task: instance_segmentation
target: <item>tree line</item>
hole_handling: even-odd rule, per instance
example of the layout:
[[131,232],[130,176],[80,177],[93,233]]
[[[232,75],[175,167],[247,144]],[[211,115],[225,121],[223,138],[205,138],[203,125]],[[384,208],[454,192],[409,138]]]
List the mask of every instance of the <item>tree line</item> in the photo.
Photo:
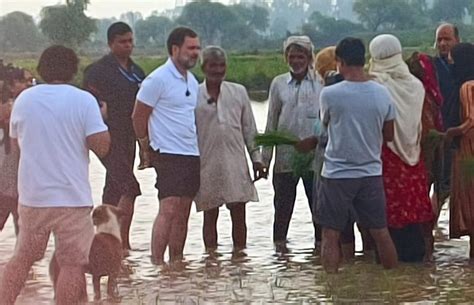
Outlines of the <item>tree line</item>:
[[199,33],[204,45],[217,44],[227,49],[242,51],[273,50],[280,48],[282,39],[292,34],[307,34],[320,46],[331,45],[347,35],[370,36],[381,31],[398,33],[404,45],[416,46],[432,44],[432,32],[438,23],[445,21],[454,22],[467,28],[464,33],[473,33],[471,25],[465,24],[474,13],[474,0],[353,0],[337,1],[348,6],[350,13],[340,14],[341,7],[334,7],[332,0],[273,0],[271,4],[258,0],[253,4],[225,5],[207,0],[199,0],[185,5],[175,17],[168,17],[154,13],[144,19],[140,13],[130,12],[122,14],[120,18],[92,19],[85,14],[90,0],[67,0],[65,4],[44,7],[41,12],[39,23],[34,22],[33,17],[21,12],[13,12],[0,18],[0,52],[36,52],[52,42],[90,51],[102,49],[106,43],[106,28],[115,21],[122,20],[128,22],[134,29],[137,47],[146,50],[156,50],[164,45],[167,35],[172,28],[178,25],[190,26]]

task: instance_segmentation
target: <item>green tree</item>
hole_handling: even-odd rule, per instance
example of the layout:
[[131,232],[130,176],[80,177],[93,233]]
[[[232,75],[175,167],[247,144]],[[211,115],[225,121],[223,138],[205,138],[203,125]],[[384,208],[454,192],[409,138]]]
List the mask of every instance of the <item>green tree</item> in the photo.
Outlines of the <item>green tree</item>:
[[191,27],[200,35],[203,45],[216,44],[221,44],[223,34],[228,34],[232,35],[232,33],[228,33],[227,29],[233,24],[239,22],[237,15],[228,7],[218,2],[211,2],[208,0],[199,0],[201,1],[192,2],[185,5],[181,14],[177,19],[175,23]]
[[470,11],[474,8],[473,0],[435,0],[433,7],[431,11],[431,17],[434,22],[445,21],[452,21],[450,22],[462,21],[463,17]]
[[144,19],[141,13],[140,12],[136,12],[128,11],[130,12],[123,13],[121,14],[119,19],[124,22],[127,23],[133,30],[135,27],[137,22],[138,22]]
[[13,12],[6,15],[0,19],[0,42],[1,40],[0,50],[4,51],[19,51],[23,52],[28,51],[37,51],[42,45],[42,41],[40,33],[31,16],[19,11]]
[[145,45],[151,44],[157,46],[164,46],[169,32],[171,31],[174,25],[173,21],[166,17],[162,16],[151,15],[151,16],[144,20],[140,20],[136,22],[135,29],[135,34],[138,45]]
[[67,0],[66,5],[59,5],[44,7],[41,12],[41,20],[39,26],[43,33],[48,37],[51,42],[65,45],[73,47],[77,47],[89,39],[90,35],[97,30],[95,20],[86,16],[83,11],[87,8],[88,1],[82,0]]
[[382,28],[395,29],[401,29],[415,25],[417,16],[408,12],[413,12],[412,7],[410,4],[409,0],[355,0],[353,8],[354,12],[358,15],[358,19],[370,30],[375,32]]
[[344,19],[337,19],[333,17],[329,17],[324,15],[319,12],[313,12],[313,14],[309,17],[308,22],[303,25],[302,30],[303,34],[307,35],[319,46],[333,45],[350,33],[363,32],[364,30],[363,26]]
[[265,32],[269,25],[269,11],[265,8],[261,6],[254,5],[250,6],[239,4],[228,7],[233,11],[242,19],[244,23],[253,29],[261,32]]

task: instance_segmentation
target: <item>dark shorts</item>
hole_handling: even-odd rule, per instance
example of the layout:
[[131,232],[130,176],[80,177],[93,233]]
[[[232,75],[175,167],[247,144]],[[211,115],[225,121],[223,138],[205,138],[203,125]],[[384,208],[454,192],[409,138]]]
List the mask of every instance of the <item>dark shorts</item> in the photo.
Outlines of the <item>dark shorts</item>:
[[189,156],[154,152],[153,165],[157,173],[157,181],[155,186],[158,190],[158,195],[159,199],[163,199],[167,197],[183,197],[194,198],[198,191],[200,186],[200,158],[197,156]]
[[383,181],[381,175],[376,177],[369,177],[349,179],[330,179],[322,177],[320,182],[319,197],[319,222],[321,226],[343,232],[354,216],[358,224],[367,229],[379,229],[387,227],[386,210],[386,204]]
[[141,194],[140,186],[134,174],[134,165],[136,149],[136,141],[134,135],[126,137],[112,137],[111,147],[108,155],[100,160],[106,169],[106,177],[102,201],[105,203],[113,205],[117,205],[121,197],[125,195],[130,197],[135,198]]

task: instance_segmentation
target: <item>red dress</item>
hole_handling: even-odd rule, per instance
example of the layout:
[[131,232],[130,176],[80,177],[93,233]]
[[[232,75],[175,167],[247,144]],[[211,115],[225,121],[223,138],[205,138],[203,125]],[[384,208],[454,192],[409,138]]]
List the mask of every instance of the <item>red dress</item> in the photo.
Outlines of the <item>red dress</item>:
[[382,149],[383,172],[384,186],[386,198],[386,207],[388,227],[393,228],[401,228],[409,224],[424,223],[433,220],[433,214],[429,195],[427,179],[427,174],[424,163],[422,159],[414,166],[410,166],[403,161],[390,149],[385,144]]

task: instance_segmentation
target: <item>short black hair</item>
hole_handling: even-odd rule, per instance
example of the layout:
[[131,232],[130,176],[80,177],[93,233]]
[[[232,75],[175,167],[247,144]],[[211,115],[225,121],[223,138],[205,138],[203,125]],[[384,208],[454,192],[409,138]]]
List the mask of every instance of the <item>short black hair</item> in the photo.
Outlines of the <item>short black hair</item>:
[[42,79],[47,83],[58,81],[68,82],[72,80],[77,72],[79,60],[76,54],[72,49],[59,45],[53,45],[44,50],[40,57],[37,70]]
[[107,31],[107,37],[108,43],[112,43],[116,36],[121,35],[123,35],[132,31],[131,27],[127,24],[123,22],[116,22],[109,26],[109,27]]
[[342,40],[337,44],[335,52],[336,53],[336,57],[343,61],[345,65],[352,66],[364,66],[365,62],[365,47],[363,41],[360,39],[351,37],[347,37]]
[[187,27],[178,27],[174,29],[173,29],[171,33],[169,35],[167,41],[167,47],[169,55],[172,55],[172,46],[175,45],[179,47],[181,47],[182,46],[184,42],[186,37],[194,38],[198,37],[197,33],[191,29]]

